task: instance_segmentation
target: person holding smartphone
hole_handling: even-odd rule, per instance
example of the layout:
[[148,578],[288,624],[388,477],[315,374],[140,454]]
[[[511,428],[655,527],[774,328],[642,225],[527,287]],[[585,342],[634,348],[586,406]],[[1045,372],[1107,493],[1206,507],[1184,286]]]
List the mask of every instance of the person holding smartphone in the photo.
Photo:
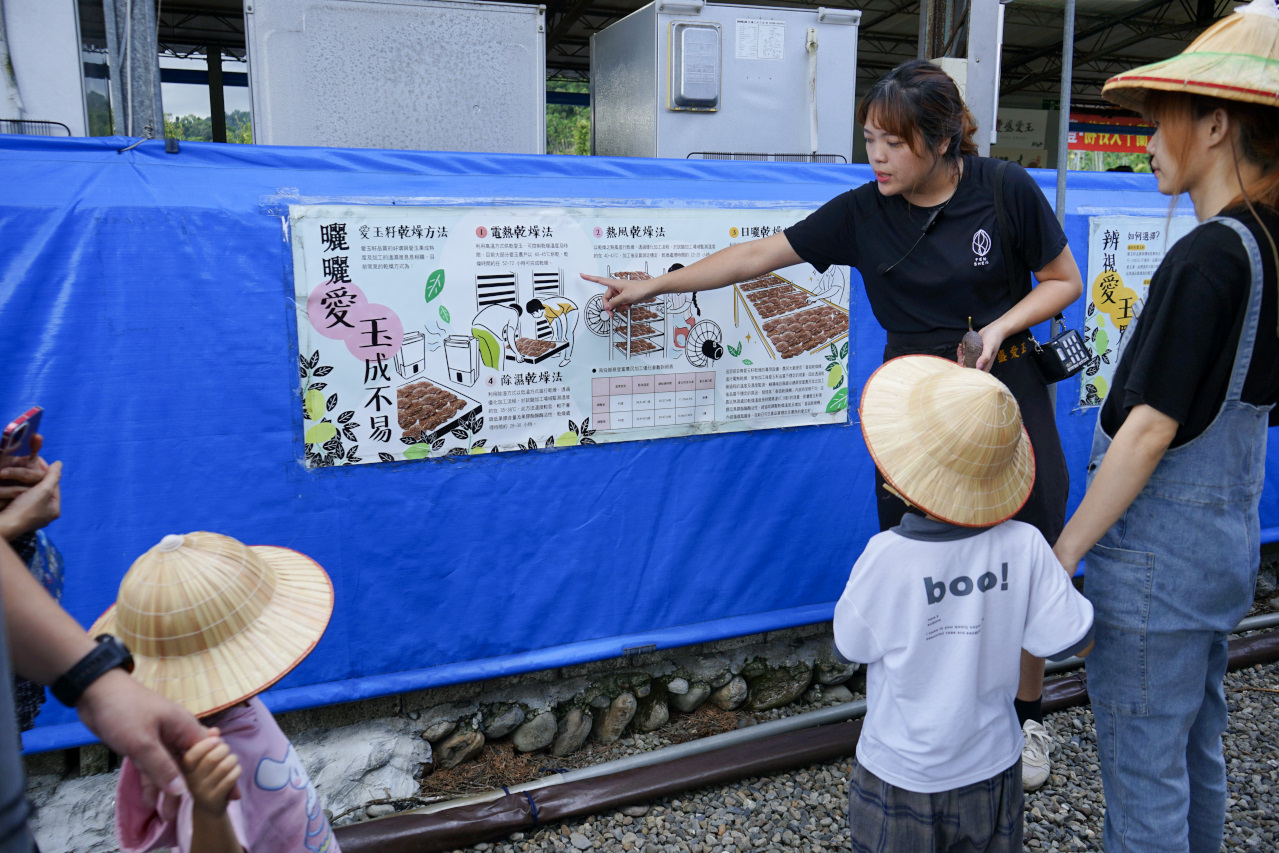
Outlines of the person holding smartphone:
[[[48,463],[38,455],[43,445],[43,437],[34,431],[38,428],[42,409],[35,407],[12,422],[5,430],[6,439],[0,453],[0,538],[9,543],[31,573],[56,602],[61,600],[64,580],[63,560],[44,528],[60,516],[60,488],[61,462]],[[19,731],[29,730],[45,700],[44,687],[17,676],[12,684]]]
[[[1027,502],[1015,518],[1037,527],[1051,545],[1064,526],[1069,478],[1046,382],[1030,355],[1029,328],[1056,315],[1082,294],[1082,277],[1051,207],[1033,180],[1016,164],[1006,166],[1002,186],[1013,246],[1001,246],[994,190],[999,161],[978,157],[973,137],[977,127],[950,76],[928,61],[914,60],[898,66],[873,85],[857,108],[875,180],[839,196],[781,234],[733,245],[683,268],[648,280],[628,281],[582,275],[607,288],[603,307],[611,311],[663,293],[701,291],[725,286],[804,261],[823,272],[833,265],[852,265],[861,273],[874,315],[889,334],[883,360],[907,354],[932,354],[954,359],[970,320],[983,342],[976,366],[998,377],[1016,397],[1035,453],[1036,481]],[[1049,739],[1042,725],[1043,660],[1025,654],[1016,708],[1027,740],[1022,762],[1025,789],[1036,790],[1049,776]],[[875,477],[880,530],[895,528],[908,508]],[[1038,284],[1014,301],[1004,258],[1014,259],[1019,269],[1033,271]]]
[[30,853],[36,848],[27,821],[31,809],[24,795],[25,782],[11,700],[11,669],[37,683],[52,685],[56,695],[76,710],[81,721],[114,752],[132,758],[156,786],[178,797],[187,790],[175,756],[184,753],[209,734],[187,710],[141,685],[128,674],[133,660],[118,640],[106,634],[95,640],[41,588],[6,542],[0,541],[0,853]]

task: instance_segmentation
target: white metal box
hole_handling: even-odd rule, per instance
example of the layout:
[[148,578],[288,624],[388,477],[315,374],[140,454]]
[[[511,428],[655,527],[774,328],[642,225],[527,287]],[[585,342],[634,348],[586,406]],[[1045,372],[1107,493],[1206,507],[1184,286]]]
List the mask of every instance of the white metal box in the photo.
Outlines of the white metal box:
[[254,141],[267,144],[516,153],[545,153],[545,39],[543,6],[464,0],[244,0]]
[[806,9],[705,3],[700,0],[656,0],[591,37],[592,150],[598,155],[793,160],[827,159],[851,161],[853,145],[857,41],[861,11],[842,9]]

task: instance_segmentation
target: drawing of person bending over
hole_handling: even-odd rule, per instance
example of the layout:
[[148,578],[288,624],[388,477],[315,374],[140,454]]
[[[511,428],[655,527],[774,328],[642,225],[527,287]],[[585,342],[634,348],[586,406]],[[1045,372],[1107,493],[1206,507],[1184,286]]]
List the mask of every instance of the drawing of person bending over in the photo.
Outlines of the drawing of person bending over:
[[545,302],[535,298],[528,301],[525,307],[530,316],[545,319],[552,327],[554,338],[568,343],[568,347],[559,366],[565,366],[570,363],[573,352],[579,313],[578,306],[572,301],[562,296],[552,298]]
[[525,356],[518,350],[517,341],[522,310],[518,304],[491,304],[479,311],[472,320],[472,335],[479,340],[481,359],[486,366],[501,371],[504,365],[503,342],[515,356],[517,362],[525,362]]

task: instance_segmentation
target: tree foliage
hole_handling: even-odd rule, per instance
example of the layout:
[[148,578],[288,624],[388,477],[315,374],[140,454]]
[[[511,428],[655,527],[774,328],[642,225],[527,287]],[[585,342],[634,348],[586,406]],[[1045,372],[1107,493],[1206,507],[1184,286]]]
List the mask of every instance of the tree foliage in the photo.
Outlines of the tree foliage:
[[[192,115],[177,117],[165,114],[165,132],[168,137],[189,141],[212,141],[212,127],[211,118]],[[240,143],[253,143],[250,116],[248,111],[238,110],[226,115],[226,128],[227,142]]]
[[1129,166],[1133,172],[1150,173],[1149,155],[1144,153],[1083,151],[1070,151],[1067,169],[1073,170],[1106,171],[1118,166]]
[[[548,154],[569,154],[586,155],[590,153],[590,108],[565,105],[548,104],[546,118],[546,150]],[[589,82],[582,80],[551,79],[547,83],[548,91],[585,93],[589,91]]]

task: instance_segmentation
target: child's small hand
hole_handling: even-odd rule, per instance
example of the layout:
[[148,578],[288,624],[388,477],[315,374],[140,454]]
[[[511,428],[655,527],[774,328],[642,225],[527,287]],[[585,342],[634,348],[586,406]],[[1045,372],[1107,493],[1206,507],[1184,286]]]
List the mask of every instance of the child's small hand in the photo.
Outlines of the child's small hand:
[[181,761],[183,773],[196,808],[215,816],[224,815],[229,799],[238,798],[237,781],[241,773],[241,768],[236,757],[221,738],[218,729],[211,728],[209,736],[192,746],[183,756]]

